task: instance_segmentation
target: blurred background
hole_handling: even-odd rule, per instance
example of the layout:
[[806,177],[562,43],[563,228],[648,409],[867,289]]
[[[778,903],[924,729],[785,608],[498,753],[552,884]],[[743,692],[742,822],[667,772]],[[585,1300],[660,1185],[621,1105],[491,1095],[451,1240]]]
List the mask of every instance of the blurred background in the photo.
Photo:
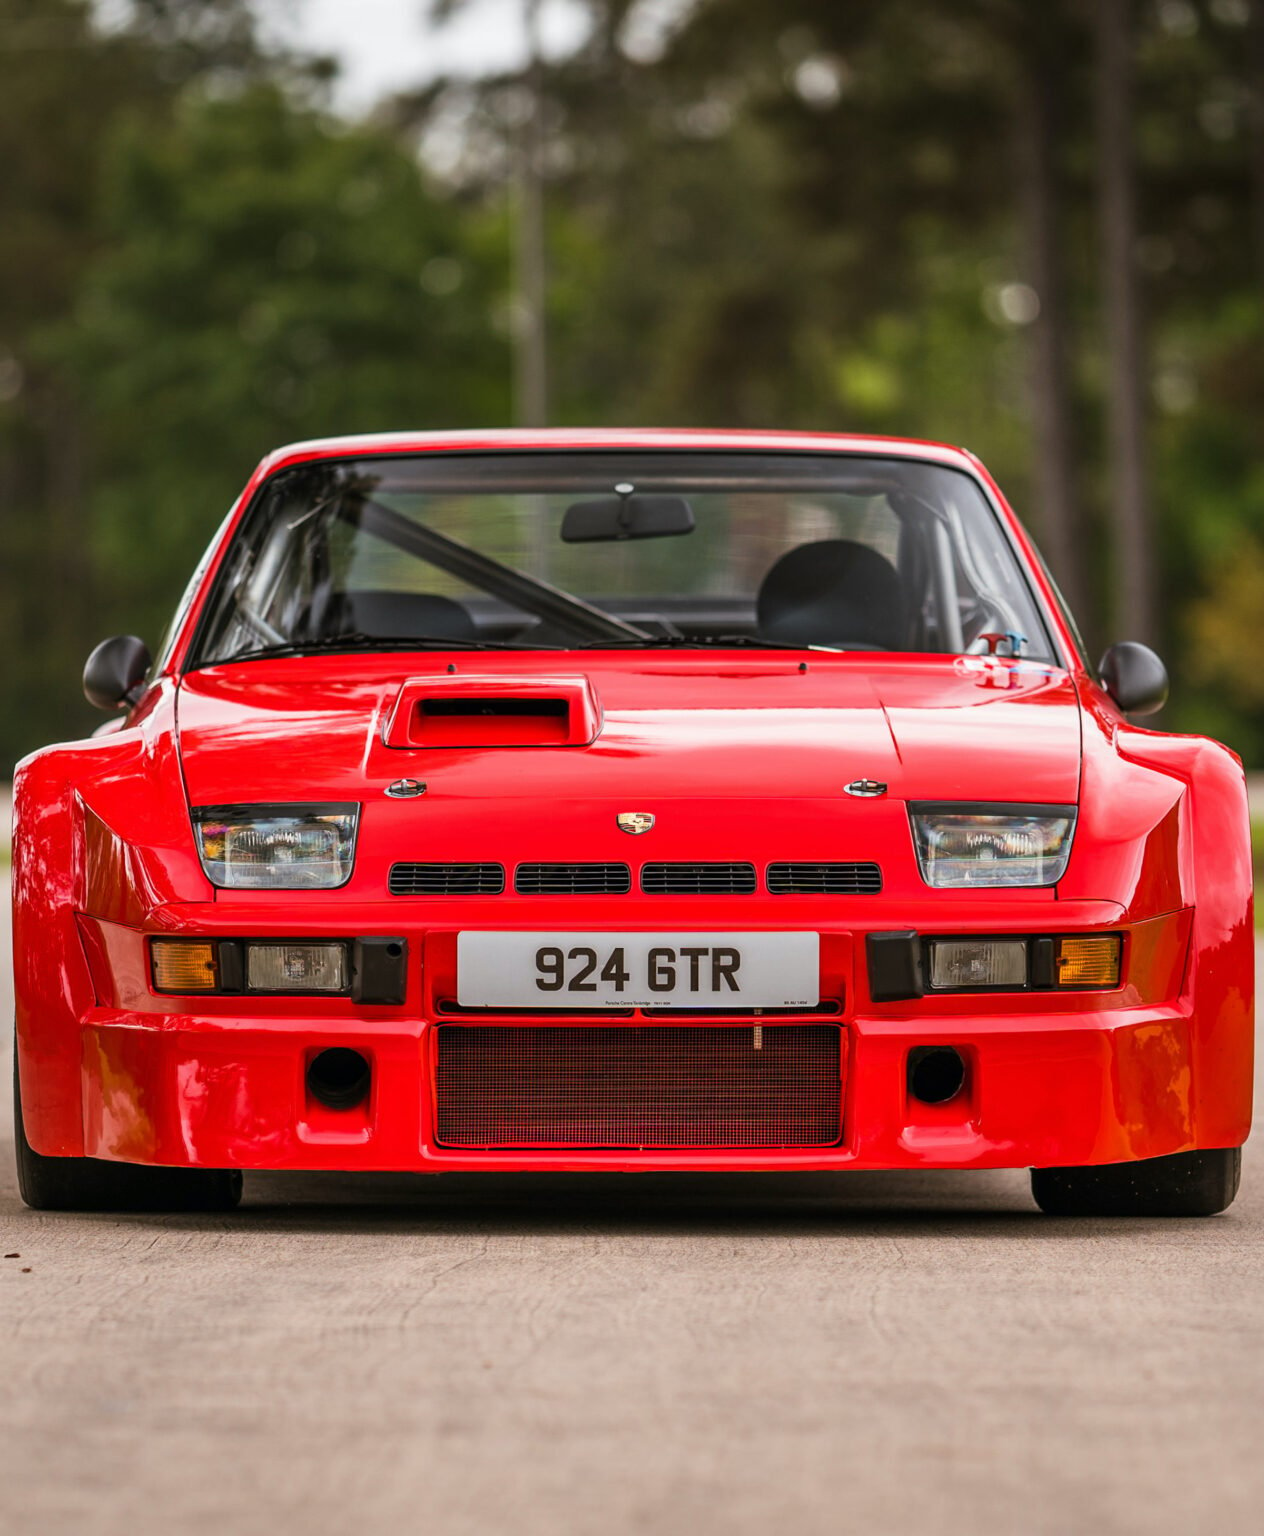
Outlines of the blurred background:
[[93,642],[122,630],[156,641],[200,553],[260,455],[281,442],[335,432],[549,423],[814,428],[944,438],[981,454],[1039,540],[1096,653],[1119,637],[1155,642],[1174,676],[1165,728],[1212,732],[1264,767],[1264,668],[1255,654],[1264,607],[1264,0],[252,0],[0,0],[0,693],[0,778],[19,754],[99,723],[80,695],[81,664]]

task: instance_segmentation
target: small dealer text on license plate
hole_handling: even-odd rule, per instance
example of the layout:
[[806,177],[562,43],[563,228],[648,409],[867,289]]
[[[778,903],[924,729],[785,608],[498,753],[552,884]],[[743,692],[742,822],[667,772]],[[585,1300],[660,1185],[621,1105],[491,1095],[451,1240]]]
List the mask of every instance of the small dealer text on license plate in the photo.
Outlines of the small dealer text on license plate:
[[802,932],[750,933],[653,933],[459,932],[458,937],[458,1004],[463,1007],[531,1009],[584,1008],[808,1008],[819,1003],[819,934]]

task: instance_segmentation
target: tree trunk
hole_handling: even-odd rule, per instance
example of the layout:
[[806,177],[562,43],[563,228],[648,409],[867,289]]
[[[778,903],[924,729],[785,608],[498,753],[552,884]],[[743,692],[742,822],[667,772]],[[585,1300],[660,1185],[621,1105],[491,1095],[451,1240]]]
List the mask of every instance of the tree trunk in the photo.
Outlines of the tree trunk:
[[518,299],[516,319],[517,370],[516,413],[519,426],[544,427],[549,415],[548,394],[547,343],[545,310],[547,283],[543,181],[543,129],[542,64],[539,25],[540,0],[523,0],[528,57],[526,71],[529,106],[519,152],[519,191],[517,217],[517,267]]
[[1264,0],[1251,0],[1248,77],[1249,81],[1251,126],[1251,161],[1253,204],[1253,222],[1257,279],[1264,292]]
[[46,454],[44,480],[46,493],[43,525],[46,574],[42,586],[45,642],[55,654],[72,661],[86,651],[84,625],[91,612],[88,602],[90,553],[86,511],[87,499],[83,423],[79,402],[59,380],[49,379],[43,392],[43,447]]
[[1051,25],[1038,25],[1035,17],[1024,41],[1018,93],[1014,102],[1019,186],[1019,208],[1029,281],[1039,297],[1039,312],[1030,329],[1030,369],[1035,441],[1035,477],[1042,543],[1051,568],[1070,607],[1083,622],[1088,618],[1081,519],[1076,490],[1076,460],[1067,338],[1068,324],[1060,243],[1060,203],[1057,165],[1060,40]]
[[1095,0],[1097,137],[1106,337],[1108,354],[1108,406],[1111,518],[1115,531],[1115,619],[1119,636],[1152,644],[1156,637],[1155,559],[1148,491],[1145,394],[1146,372],[1135,247],[1137,230],[1135,173],[1133,152],[1134,36],[1132,0]]

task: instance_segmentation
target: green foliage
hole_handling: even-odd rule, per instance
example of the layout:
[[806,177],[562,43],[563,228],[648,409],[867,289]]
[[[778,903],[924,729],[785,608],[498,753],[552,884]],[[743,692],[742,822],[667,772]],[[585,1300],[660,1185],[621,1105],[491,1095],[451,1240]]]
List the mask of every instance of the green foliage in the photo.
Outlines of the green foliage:
[[125,37],[100,38],[93,35],[87,0],[15,0],[6,6],[0,49],[0,377],[0,645],[8,661],[0,691],[0,766],[21,750],[36,745],[76,714],[71,673],[68,701],[54,702],[78,643],[78,626],[85,604],[82,494],[84,467],[67,380],[43,356],[42,339],[68,312],[97,253],[96,204],[101,156],[100,128],[129,101],[133,110],[145,111],[157,88],[142,52]]
[[471,229],[428,193],[414,159],[379,132],[336,124],[319,112],[296,106],[273,86],[259,86],[231,98],[186,100],[161,139],[136,126],[123,133],[108,167],[105,198],[107,250],[84,287],[74,321],[61,338],[60,356],[90,399],[99,487],[93,502],[92,546],[120,623],[157,625],[251,465],[279,443],[310,436],[503,420],[508,412],[506,348],[490,334],[486,316],[502,277]]
[[[1053,83],[1053,178],[1061,199],[1053,242],[1066,274],[1074,487],[1089,594],[1079,619],[1096,649],[1119,635],[1111,595],[1119,583],[1103,428],[1106,398],[1091,9],[1072,0],[955,0],[695,0],[648,50],[636,41],[637,8],[619,0],[586,0],[594,27],[587,47],[548,70],[555,369],[566,419],[825,427],[962,441],[986,460],[1038,537],[1044,532],[1034,472],[1032,274],[1023,203],[1031,168],[1018,151],[1023,102],[1036,79]],[[1264,761],[1264,700],[1247,686],[1251,643],[1264,593],[1249,585],[1254,537],[1264,541],[1264,484],[1258,424],[1264,417],[1264,248],[1251,249],[1250,221],[1264,232],[1264,179],[1252,186],[1251,159],[1264,156],[1264,77],[1245,33],[1246,5],[1137,5],[1138,103],[1135,128],[1142,225],[1137,255],[1149,332],[1147,377],[1153,517],[1161,565],[1163,642],[1175,686],[1163,726],[1214,730],[1254,761]],[[511,82],[490,79],[477,89],[481,141],[512,143]],[[485,149],[482,164],[499,176],[504,160]],[[441,117],[447,106],[442,89],[424,103]]]
[[433,194],[412,151],[383,129],[345,124],[316,105],[317,86],[290,61],[265,57],[254,44],[252,14],[244,0],[139,0],[129,29],[95,33],[88,5],[71,0],[24,0],[8,40],[20,42],[22,23],[65,45],[0,53],[0,414],[0,641],[13,659],[0,690],[0,763],[49,739],[82,734],[97,722],[79,695],[78,675],[88,648],[105,633],[130,630],[156,642],[197,557],[259,456],[283,442],[328,433],[497,422],[508,417],[508,345],[491,323],[505,284],[508,240],[502,217]]

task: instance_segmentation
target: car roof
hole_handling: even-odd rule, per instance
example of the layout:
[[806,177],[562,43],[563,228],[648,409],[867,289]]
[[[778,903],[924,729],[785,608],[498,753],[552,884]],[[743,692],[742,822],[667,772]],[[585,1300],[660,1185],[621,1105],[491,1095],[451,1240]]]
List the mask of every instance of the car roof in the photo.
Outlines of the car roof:
[[978,462],[967,450],[940,443],[901,438],[814,432],[689,429],[608,429],[552,428],[383,433],[314,439],[283,446],[265,457],[257,473],[268,474],[286,465],[318,458],[453,451],[671,450],[676,449],[777,452],[826,452],[879,454],[940,463],[971,470]]

